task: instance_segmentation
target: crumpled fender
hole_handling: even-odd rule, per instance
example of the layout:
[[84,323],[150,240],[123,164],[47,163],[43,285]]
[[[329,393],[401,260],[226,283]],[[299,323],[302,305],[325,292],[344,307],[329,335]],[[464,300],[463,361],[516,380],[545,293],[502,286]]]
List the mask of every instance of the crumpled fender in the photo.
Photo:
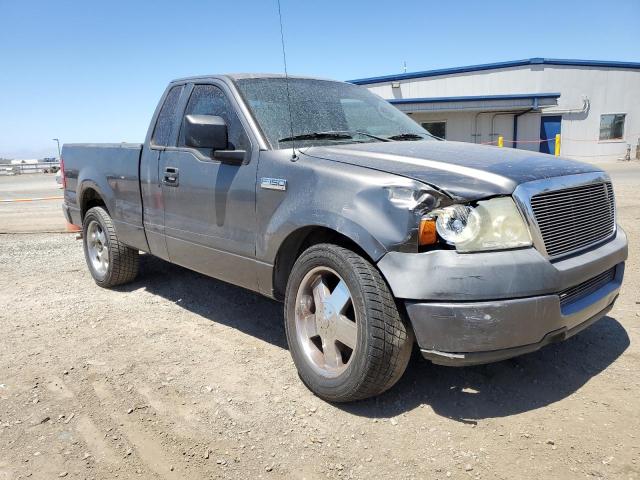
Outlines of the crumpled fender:
[[272,157],[284,155],[280,152],[262,152],[259,170],[269,171],[271,177],[287,180],[287,191],[258,190],[257,201],[259,232],[256,251],[258,259],[273,265],[280,247],[288,236],[302,228],[314,226],[329,228],[349,238],[367,253],[374,262],[378,260],[388,251],[402,251],[407,248],[417,249],[416,237],[420,214],[416,208],[427,194],[435,195],[430,199],[437,203],[435,196],[440,195],[424,184],[414,180],[385,172],[308,157],[302,154],[297,162],[276,162]]

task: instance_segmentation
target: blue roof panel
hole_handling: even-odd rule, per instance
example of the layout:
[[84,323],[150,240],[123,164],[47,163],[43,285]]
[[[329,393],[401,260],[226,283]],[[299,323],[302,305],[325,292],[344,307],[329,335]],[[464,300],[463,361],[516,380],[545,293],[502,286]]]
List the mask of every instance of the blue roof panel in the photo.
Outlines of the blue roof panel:
[[609,68],[615,68],[640,70],[640,62],[609,61],[566,59],[561,59],[539,58],[534,58],[509,61],[457,67],[390,75],[350,80],[348,82],[356,84],[369,84],[438,76],[497,69],[531,65],[542,65],[579,66]]

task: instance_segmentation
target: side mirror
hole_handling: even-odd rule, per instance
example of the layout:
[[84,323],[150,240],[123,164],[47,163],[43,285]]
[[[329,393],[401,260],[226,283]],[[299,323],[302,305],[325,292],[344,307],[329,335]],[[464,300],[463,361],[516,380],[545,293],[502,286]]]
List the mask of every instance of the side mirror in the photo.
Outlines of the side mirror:
[[206,115],[186,115],[184,120],[185,142],[186,146],[196,148],[209,148],[213,150],[225,150],[228,145],[228,134],[226,122],[220,116]]

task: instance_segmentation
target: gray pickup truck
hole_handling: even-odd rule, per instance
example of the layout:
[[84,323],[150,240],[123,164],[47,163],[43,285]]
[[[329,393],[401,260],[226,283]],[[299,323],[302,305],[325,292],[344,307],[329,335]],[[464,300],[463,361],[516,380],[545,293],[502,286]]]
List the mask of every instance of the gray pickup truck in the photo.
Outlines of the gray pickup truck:
[[532,351],[575,334],[608,313],[618,296],[627,256],[627,239],[616,221],[614,193],[607,174],[593,166],[561,158],[519,150],[440,141],[388,103],[359,86],[327,80],[272,75],[246,74],[195,77],[173,81],[167,88],[152,119],[144,144],[69,144],[64,146],[64,214],[69,222],[82,227],[84,251],[89,270],[98,285],[109,288],[135,279],[140,251],[284,302],[284,321],[290,351],[302,381],[319,396],[330,401],[348,401],[374,396],[391,387],[403,374],[415,343],[425,358],[442,365],[467,365],[497,361]]

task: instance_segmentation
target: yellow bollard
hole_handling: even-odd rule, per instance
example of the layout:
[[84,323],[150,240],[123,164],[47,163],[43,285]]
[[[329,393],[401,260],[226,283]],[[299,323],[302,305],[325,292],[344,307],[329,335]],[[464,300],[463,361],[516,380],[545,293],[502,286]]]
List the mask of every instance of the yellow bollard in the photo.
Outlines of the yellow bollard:
[[555,139],[555,156],[559,156],[560,154],[561,141],[561,137],[560,134],[556,134]]
[[502,136],[498,136],[498,141],[497,146],[499,147],[503,147],[504,145],[504,137]]

